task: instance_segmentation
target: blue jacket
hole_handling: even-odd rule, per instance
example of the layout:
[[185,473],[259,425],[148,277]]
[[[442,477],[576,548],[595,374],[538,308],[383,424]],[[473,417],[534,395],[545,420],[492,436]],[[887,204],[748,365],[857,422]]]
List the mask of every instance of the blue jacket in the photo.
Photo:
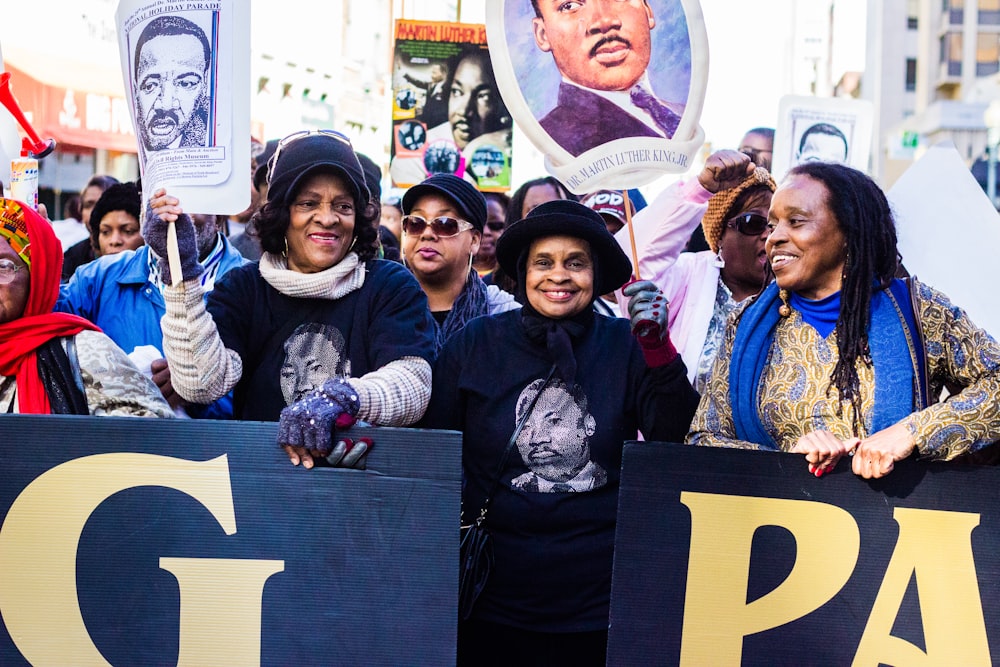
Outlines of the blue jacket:
[[[60,297],[54,310],[79,315],[94,323],[120,347],[128,353],[141,345],[152,345],[163,351],[160,321],[165,312],[165,305],[161,292],[149,279],[149,247],[143,246],[136,250],[101,257],[78,268],[68,283],[61,286]],[[232,269],[248,263],[223,235],[223,252],[216,279]]]

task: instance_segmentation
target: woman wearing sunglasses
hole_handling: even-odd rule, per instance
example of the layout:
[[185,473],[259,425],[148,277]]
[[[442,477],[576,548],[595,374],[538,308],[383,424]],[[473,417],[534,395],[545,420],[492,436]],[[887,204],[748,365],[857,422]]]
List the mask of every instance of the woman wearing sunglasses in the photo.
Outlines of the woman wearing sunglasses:
[[[767,215],[776,183],[764,168],[755,168],[747,155],[736,151],[724,150],[712,154],[696,180],[672,187],[636,216],[634,220],[641,278],[650,280],[662,289],[670,303],[670,332],[688,369],[688,377],[699,392],[703,392],[711,375],[716,354],[723,337],[728,317],[742,301],[760,291],[769,281],[764,245],[767,235]],[[696,253],[681,252],[700,218],[710,250]],[[626,249],[630,243],[625,229],[615,236]]]
[[461,329],[471,319],[478,316],[503,312],[520,307],[513,296],[492,285],[486,287],[473,267],[473,260],[479,250],[487,218],[487,208],[485,198],[473,185],[452,174],[436,174],[406,191],[402,200],[403,258],[426,294],[429,307],[437,326],[437,344],[438,350],[450,336]]
[[[161,190],[154,193],[144,235],[159,256],[166,256],[166,222],[176,221],[184,283],[165,289],[164,346],[176,392],[190,402],[209,403],[234,388],[234,414],[237,419],[280,420],[278,438],[293,464],[309,467],[324,459],[337,465],[361,465],[365,449],[340,440],[334,449],[331,439],[333,427],[343,428],[360,419],[375,425],[406,426],[422,416],[429,398],[434,327],[427,310],[427,301],[416,280],[399,264],[375,259],[378,216],[357,157],[347,137],[329,130],[293,134],[280,142],[270,162],[268,200],[254,218],[264,253],[260,261],[229,272],[217,285],[203,306],[193,226],[177,200]],[[170,265],[160,262],[164,283],[170,285]]]

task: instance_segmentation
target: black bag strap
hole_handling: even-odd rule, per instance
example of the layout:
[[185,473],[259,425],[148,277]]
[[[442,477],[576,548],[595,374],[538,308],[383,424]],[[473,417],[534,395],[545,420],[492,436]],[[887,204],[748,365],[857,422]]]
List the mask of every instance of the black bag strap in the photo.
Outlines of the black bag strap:
[[552,378],[556,370],[556,366],[554,363],[543,383],[518,421],[501,457],[490,491],[483,503],[479,516],[476,520],[479,524],[484,521],[491,502],[498,488],[502,473],[506,468],[509,457],[515,445],[519,435],[531,414],[538,399]]

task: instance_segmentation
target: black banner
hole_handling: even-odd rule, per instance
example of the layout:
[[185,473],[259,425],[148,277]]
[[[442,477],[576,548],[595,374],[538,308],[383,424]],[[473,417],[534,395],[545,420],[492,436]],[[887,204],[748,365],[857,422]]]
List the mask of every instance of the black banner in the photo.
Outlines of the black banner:
[[906,460],[882,480],[865,481],[851,473],[849,461],[841,461],[834,473],[816,479],[801,455],[691,447],[658,443],[627,444],[624,457],[612,595],[608,665],[990,665],[1000,653],[1000,469]]
[[0,490],[0,664],[5,665],[446,665],[455,659],[461,435],[453,432],[406,429],[364,429],[375,442],[366,470],[293,467],[275,443],[276,424],[115,418],[0,416],[2,486]]

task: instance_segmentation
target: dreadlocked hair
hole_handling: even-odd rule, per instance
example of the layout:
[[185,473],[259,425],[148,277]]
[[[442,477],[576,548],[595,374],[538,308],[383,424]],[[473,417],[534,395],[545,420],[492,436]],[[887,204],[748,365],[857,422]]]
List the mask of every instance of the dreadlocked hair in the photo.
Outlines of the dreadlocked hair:
[[854,409],[853,426],[856,437],[861,435],[862,412],[859,381],[856,365],[859,358],[870,367],[872,363],[868,339],[872,295],[888,288],[896,272],[899,261],[895,223],[889,203],[879,186],[863,172],[840,164],[813,162],[799,165],[790,170],[789,175],[805,176],[821,183],[826,189],[826,206],[833,216],[846,240],[846,255],[844,264],[839,317],[836,325],[838,360],[831,375],[827,395],[833,386],[839,391],[838,413],[844,401],[849,401]]

